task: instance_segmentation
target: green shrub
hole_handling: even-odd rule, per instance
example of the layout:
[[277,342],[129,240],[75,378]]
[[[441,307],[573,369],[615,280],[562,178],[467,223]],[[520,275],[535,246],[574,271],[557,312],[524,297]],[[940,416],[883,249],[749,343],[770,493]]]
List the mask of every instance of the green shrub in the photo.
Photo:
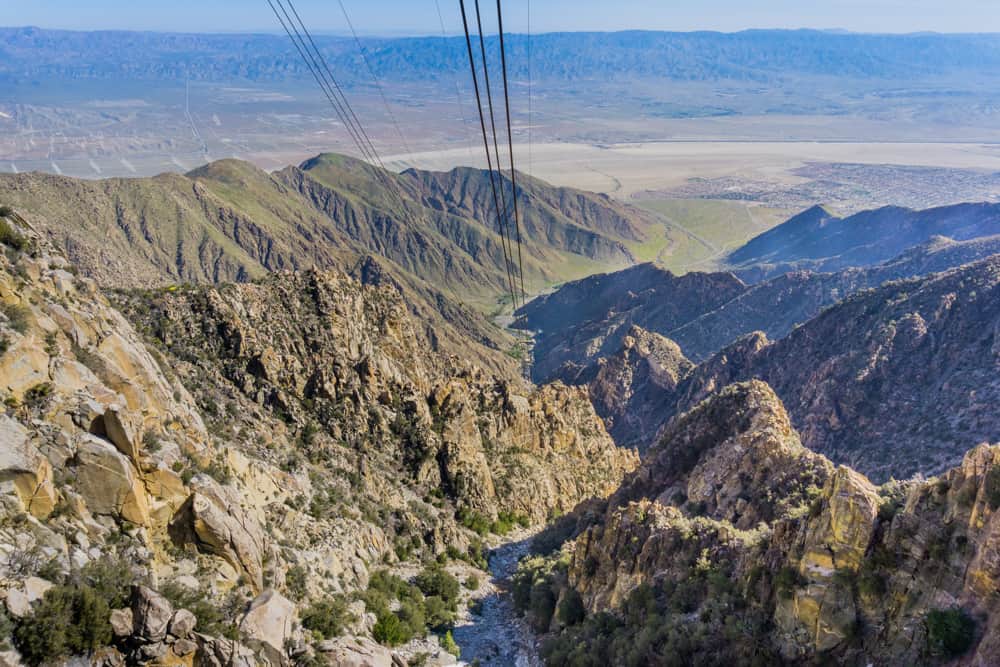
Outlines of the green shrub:
[[458,580],[439,565],[435,564],[426,568],[416,576],[414,582],[423,594],[429,596],[438,596],[451,607],[457,602],[460,585]]
[[[28,243],[27,239],[19,233],[4,219],[9,213],[5,215],[0,214],[0,243],[19,251],[23,250],[27,247]],[[1,212],[4,207],[0,207]]]
[[79,587],[60,585],[47,591],[32,613],[19,621],[14,630],[15,645],[29,665],[37,665],[65,656],[89,653],[110,643],[112,635],[110,623],[110,606],[93,588],[85,586]]
[[986,475],[984,486],[984,494],[987,502],[992,510],[1000,509],[1000,466],[993,466]]
[[975,622],[965,611],[959,608],[953,608],[944,610],[933,610],[927,614],[926,622],[928,633],[928,641],[932,650],[936,653],[950,657],[962,655],[971,647],[975,632]]
[[497,520],[492,523],[490,527],[490,532],[499,535],[507,535],[516,525],[526,529],[530,524],[530,520],[526,515],[510,512],[499,512]]
[[781,597],[786,598],[792,597],[794,590],[803,584],[803,580],[797,569],[789,566],[785,566],[775,575],[774,580],[775,589]]
[[876,596],[884,594],[886,590],[886,583],[885,578],[881,573],[874,569],[871,564],[866,562],[859,572],[857,584],[859,593],[869,596]]
[[0,309],[6,318],[10,327],[18,333],[23,334],[27,332],[30,313],[30,309],[23,305],[17,304],[4,304]]
[[350,621],[352,617],[347,608],[346,599],[339,597],[329,597],[309,605],[301,614],[301,626],[326,640],[340,635],[343,631],[344,625]]
[[556,597],[550,586],[546,584],[534,586],[531,591],[529,607],[531,624],[537,632],[543,632],[547,631],[551,623],[552,618],[555,612],[556,602]]
[[13,636],[15,625],[13,621],[7,613],[6,608],[0,607],[0,651],[10,650],[13,647],[10,641]]
[[439,630],[447,628],[453,625],[455,618],[455,612],[445,602],[441,597],[435,595],[424,598],[424,609],[426,625],[429,629]]
[[229,618],[219,606],[212,603],[202,594],[175,582],[168,582],[161,587],[159,592],[170,601],[174,608],[183,608],[192,612],[197,618],[197,631],[208,635],[221,636],[234,640],[238,635],[238,628],[234,620]]
[[464,527],[476,533],[481,536],[487,535],[490,531],[492,524],[486,516],[474,510],[467,508],[462,508],[457,511],[456,517],[459,523]]
[[440,645],[443,650],[457,658],[462,654],[460,648],[455,641],[450,630],[441,638]]
[[407,642],[410,638],[408,630],[396,615],[390,612],[386,612],[379,615],[372,631],[373,636],[376,641],[384,645],[391,646],[396,646]]
[[11,216],[13,212],[13,208],[8,205],[0,205],[0,218],[5,218]]
[[26,391],[24,395],[24,403],[31,407],[37,407],[42,405],[49,396],[51,396],[54,390],[54,385],[49,382],[43,382],[33,386]]
[[110,609],[126,607],[131,595],[131,585],[134,578],[132,574],[130,564],[126,559],[115,556],[106,556],[101,559],[90,561],[76,574],[72,578],[79,585],[89,587],[108,603]]
[[463,582],[464,587],[469,590],[477,590],[480,584],[480,580],[478,576],[473,573],[468,576]]
[[425,635],[427,630],[427,620],[424,608],[424,600],[411,598],[402,600],[399,609],[396,613],[400,621],[405,627],[408,638]]
[[558,606],[557,617],[560,622],[565,625],[575,625],[583,621],[586,615],[586,611],[580,594],[574,589],[570,587],[564,595]]
[[306,581],[306,570],[300,565],[294,565],[286,570],[285,581],[286,591],[291,599],[295,601],[301,601],[305,596],[307,592]]

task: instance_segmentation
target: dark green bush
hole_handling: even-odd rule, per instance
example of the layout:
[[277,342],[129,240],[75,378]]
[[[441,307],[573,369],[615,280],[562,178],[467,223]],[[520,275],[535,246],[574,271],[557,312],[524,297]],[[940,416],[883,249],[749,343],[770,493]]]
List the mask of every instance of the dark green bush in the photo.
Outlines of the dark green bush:
[[[369,587],[360,597],[365,603],[367,610],[376,614],[378,631],[376,639],[382,643],[390,645],[404,643],[413,637],[426,635],[429,629],[443,630],[453,626],[457,609],[459,582],[438,564],[431,564],[415,578],[415,584],[410,584],[404,580],[383,570],[373,574],[369,582]],[[390,610],[394,599],[399,601],[399,609],[394,613]]]
[[550,586],[546,585],[536,585],[531,589],[529,606],[530,616],[530,623],[537,632],[543,632],[547,631],[551,623],[552,618],[555,612],[556,602],[556,597]]
[[80,587],[60,585],[54,587],[47,592],[31,614],[19,620],[14,630],[15,645],[29,665],[36,665],[65,656],[89,653],[110,643],[112,635],[110,623],[110,606],[94,589],[87,586]]
[[474,510],[467,508],[462,508],[457,511],[456,517],[459,523],[464,527],[482,536],[489,534],[492,524],[488,517]]
[[306,571],[301,565],[294,565],[287,569],[285,576],[285,582],[286,590],[290,598],[295,601],[301,601],[305,596],[307,591],[306,584]]
[[94,560],[89,562],[71,578],[79,585],[88,587],[95,591],[112,609],[125,607],[130,599],[133,577],[129,562],[123,558],[115,556],[107,556],[98,560]]
[[168,582],[161,587],[159,592],[170,601],[174,608],[183,608],[192,612],[197,618],[197,631],[205,634],[235,639],[238,635],[238,627],[234,620],[228,617],[223,609],[209,601],[203,594],[174,582]]
[[975,633],[975,621],[963,610],[959,608],[953,608],[944,610],[933,610],[927,614],[926,622],[928,633],[928,641],[933,652],[951,657],[962,655],[971,647]]
[[885,578],[882,574],[866,563],[859,572],[857,584],[859,593],[870,596],[876,596],[884,594],[886,590],[886,583]]
[[440,646],[448,653],[456,657],[460,657],[461,653],[460,647],[456,643],[450,630],[445,633],[445,634],[440,641]]
[[792,597],[795,589],[802,585],[802,578],[797,569],[789,566],[785,566],[775,575],[774,580],[775,589],[780,596],[786,598]]
[[54,385],[49,382],[43,382],[33,386],[26,391],[24,395],[24,400],[25,404],[31,407],[36,407],[41,406],[54,391]]
[[459,581],[439,565],[435,564],[426,568],[416,576],[414,582],[423,594],[429,596],[439,596],[449,607],[457,602],[460,586]]
[[407,642],[410,638],[407,628],[396,615],[390,612],[386,612],[379,615],[372,631],[374,639],[383,645],[396,646]]
[[5,304],[0,308],[6,318],[10,327],[19,333],[23,334],[27,332],[28,328],[28,320],[30,315],[30,311],[26,306],[15,304]]
[[984,494],[987,502],[992,510],[1000,509],[1000,466],[993,466],[986,475],[984,486]]
[[581,595],[574,589],[570,587],[564,595],[562,599],[559,603],[557,615],[559,621],[565,625],[575,625],[583,621],[586,615],[586,612]]
[[433,630],[441,630],[449,627],[453,625],[455,618],[454,610],[449,607],[442,598],[436,595],[425,597],[424,604],[424,609],[426,622],[426,626]]
[[10,650],[13,647],[10,641],[13,636],[15,625],[13,621],[7,613],[6,608],[0,607],[0,651]]
[[401,623],[405,625],[406,629],[406,634],[410,637],[426,635],[427,627],[427,618],[424,609],[424,599],[402,599],[399,610],[396,613]]
[[351,615],[348,610],[346,599],[339,597],[329,597],[309,605],[301,614],[301,621],[302,627],[320,636],[324,639],[329,639],[340,635],[343,631],[344,625],[351,621]]

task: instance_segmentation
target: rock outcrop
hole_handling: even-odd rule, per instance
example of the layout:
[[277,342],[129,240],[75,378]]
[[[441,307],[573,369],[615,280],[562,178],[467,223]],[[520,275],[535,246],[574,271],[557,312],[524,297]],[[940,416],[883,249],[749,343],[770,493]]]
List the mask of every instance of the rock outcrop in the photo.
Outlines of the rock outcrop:
[[[551,634],[546,654],[551,665],[566,665],[573,645],[586,635],[591,653],[616,664],[635,646],[651,662],[746,662],[753,659],[800,664],[938,664],[962,654],[962,664],[987,665],[1000,658],[992,633],[1000,610],[995,593],[1000,570],[996,538],[1000,500],[1000,446],[980,446],[968,452],[961,465],[936,479],[875,485],[859,473],[843,466],[835,469],[826,459],[803,448],[776,394],[760,381],[729,386],[678,419],[600,513],[578,518],[579,535],[548,560],[527,562],[514,581],[536,627]],[[538,622],[546,598],[560,600],[559,612]],[[574,596],[586,612],[566,612]]]

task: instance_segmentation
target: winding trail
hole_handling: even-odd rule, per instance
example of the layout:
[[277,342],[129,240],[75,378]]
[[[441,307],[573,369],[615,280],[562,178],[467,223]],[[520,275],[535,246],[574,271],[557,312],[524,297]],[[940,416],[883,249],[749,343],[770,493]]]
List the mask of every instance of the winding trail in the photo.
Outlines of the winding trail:
[[492,550],[488,560],[494,591],[482,599],[480,607],[471,617],[468,623],[454,627],[453,637],[461,648],[463,664],[477,663],[483,667],[542,667],[543,663],[535,645],[535,638],[529,627],[519,618],[509,594],[509,580],[516,570],[518,561],[528,553],[531,540],[530,536],[501,545]]

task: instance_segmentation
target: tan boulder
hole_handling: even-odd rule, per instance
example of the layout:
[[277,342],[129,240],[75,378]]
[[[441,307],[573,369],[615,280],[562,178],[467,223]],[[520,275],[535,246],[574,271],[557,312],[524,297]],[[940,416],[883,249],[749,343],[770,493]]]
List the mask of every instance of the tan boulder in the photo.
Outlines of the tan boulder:
[[141,423],[129,413],[127,413],[118,406],[113,405],[108,407],[95,425],[99,424],[102,436],[107,438],[116,448],[136,465],[138,465],[140,454],[141,432]]
[[30,332],[17,340],[4,355],[0,356],[0,386],[19,401],[30,388],[48,380],[49,355],[44,351],[44,343]]
[[42,599],[47,591],[48,591],[55,585],[46,580],[36,576],[26,577],[23,585],[25,593],[31,603]]
[[252,601],[240,622],[240,632],[248,640],[264,642],[279,651],[283,651],[286,640],[295,636],[298,619],[296,608],[292,602],[273,589],[268,589]]
[[179,609],[174,614],[170,621],[169,630],[169,634],[177,638],[182,639],[186,638],[193,632],[196,626],[197,619],[193,613],[186,609]]
[[97,514],[117,516],[140,525],[147,525],[151,522],[145,489],[131,463],[111,444],[89,434],[80,437],[77,460],[77,489],[84,498],[90,511]]
[[133,618],[134,633],[150,643],[162,642],[166,638],[169,625],[174,614],[172,606],[166,598],[149,588],[141,585],[133,588],[131,607]]
[[150,513],[152,521],[158,525],[166,525],[170,520],[183,505],[188,496],[188,492],[178,474],[173,471],[160,461],[155,469],[146,473],[143,478],[147,492],[151,498]]
[[111,610],[110,622],[113,633],[116,637],[128,637],[133,633],[134,625],[134,618],[132,609],[127,608]]
[[496,492],[488,461],[483,451],[481,434],[477,425],[475,411],[465,404],[461,404],[455,415],[448,421],[442,434],[444,445],[441,461],[442,474],[446,483],[452,488],[459,499],[474,508],[488,514],[492,514],[496,505]]
[[32,443],[28,432],[19,422],[5,415],[0,415],[0,441],[3,445],[0,449],[0,483],[11,483],[25,510],[37,518],[45,518],[52,512],[58,499],[58,494],[53,483],[53,473],[51,465]]
[[235,641],[219,637],[214,637],[201,634],[196,634],[194,639],[199,649],[197,653],[199,667],[258,667],[259,663],[254,654],[248,647]]
[[6,609],[10,615],[16,618],[22,618],[31,613],[31,604],[26,594],[21,589],[12,589],[7,592],[5,600]]
[[335,639],[323,641],[317,646],[320,656],[330,665],[336,667],[393,667],[394,663],[392,651],[365,637],[340,637]]
[[880,502],[877,490],[867,478],[852,469],[840,466],[828,482],[822,494],[826,501],[825,511],[809,524],[804,555],[800,564],[800,570],[804,576],[829,577],[838,569],[857,570],[871,541]]
[[199,548],[222,558],[238,571],[246,575],[254,591],[261,591],[263,587],[263,566],[264,536],[259,524],[241,509],[238,499],[231,497],[236,491],[224,489],[205,475],[199,475],[192,482],[193,492],[170,526],[175,531],[189,530],[193,533],[181,538],[193,540]]

